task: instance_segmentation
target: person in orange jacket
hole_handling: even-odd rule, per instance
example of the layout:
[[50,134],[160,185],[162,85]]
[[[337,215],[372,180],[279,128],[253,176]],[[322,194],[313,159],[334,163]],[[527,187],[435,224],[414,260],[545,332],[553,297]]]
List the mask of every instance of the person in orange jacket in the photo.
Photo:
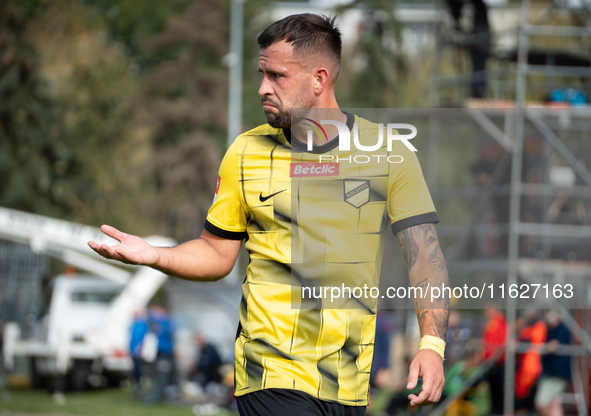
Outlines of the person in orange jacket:
[[532,309],[524,319],[526,325],[519,333],[518,338],[520,342],[528,342],[533,344],[526,352],[519,357],[518,361],[515,384],[515,410],[525,409],[530,413],[535,412],[534,398],[537,390],[537,382],[542,371],[540,350],[545,341],[547,333],[547,328],[544,322],[539,315],[538,310]]
[[499,356],[493,365],[489,370],[487,380],[490,386],[492,409],[492,414],[501,415],[504,409],[504,393],[503,389],[504,381],[504,361],[505,357],[503,351],[505,347],[506,337],[506,322],[504,314],[499,310],[494,302],[490,301],[484,310],[484,315],[487,320],[483,335],[484,357],[485,360],[495,355]]

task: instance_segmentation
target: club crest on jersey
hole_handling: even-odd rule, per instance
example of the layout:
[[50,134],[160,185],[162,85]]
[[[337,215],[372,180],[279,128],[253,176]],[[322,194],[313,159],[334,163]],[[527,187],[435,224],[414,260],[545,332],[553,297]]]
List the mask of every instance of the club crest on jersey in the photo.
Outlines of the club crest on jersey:
[[344,182],[344,201],[356,208],[359,208],[369,202],[370,198],[370,180],[349,180],[345,179]]

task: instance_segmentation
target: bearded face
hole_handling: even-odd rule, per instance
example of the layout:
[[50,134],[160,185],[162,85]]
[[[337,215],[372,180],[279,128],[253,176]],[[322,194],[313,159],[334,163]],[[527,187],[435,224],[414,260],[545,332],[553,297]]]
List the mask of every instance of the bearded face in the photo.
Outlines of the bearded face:
[[305,109],[313,107],[315,98],[312,91],[313,78],[310,73],[310,69],[305,63],[305,56],[301,54],[294,54],[292,46],[286,42],[282,41],[273,44],[266,48],[261,49],[259,57],[259,70],[264,76],[259,89],[259,93],[262,97],[263,108],[268,122],[274,128],[289,128],[297,120],[292,120],[292,109]]

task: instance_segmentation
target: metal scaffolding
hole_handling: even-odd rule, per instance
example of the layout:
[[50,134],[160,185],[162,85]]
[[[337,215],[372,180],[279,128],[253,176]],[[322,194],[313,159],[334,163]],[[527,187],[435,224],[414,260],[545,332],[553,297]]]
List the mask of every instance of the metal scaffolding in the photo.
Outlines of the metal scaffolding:
[[[531,24],[531,0],[522,0],[520,12],[520,23],[517,29],[516,68],[507,68],[505,59],[502,66],[475,76],[488,78],[491,94],[497,100],[464,101],[459,112],[472,122],[504,155],[496,160],[487,186],[440,188],[442,135],[443,118],[437,109],[450,100],[445,91],[460,86],[465,91],[474,76],[467,74],[445,77],[441,76],[441,63],[446,47],[459,45],[449,42],[442,29],[436,53],[431,94],[430,138],[427,179],[436,203],[440,205],[459,200],[473,201],[470,221],[462,226],[454,225],[438,227],[450,273],[477,273],[503,274],[507,286],[524,283],[547,282],[578,282],[589,290],[591,286],[591,217],[589,210],[591,206],[591,154],[584,149],[591,149],[591,107],[549,108],[539,101],[533,102],[527,97],[539,97],[538,85],[557,87],[571,78],[583,83],[582,89],[591,93],[591,66],[541,65],[532,62],[531,38],[537,36],[568,37],[585,37],[591,42],[591,27],[569,27]],[[560,311],[564,323],[579,344],[560,347],[558,354],[573,356],[573,393],[563,395],[563,403],[575,405],[579,416],[588,414],[591,343],[588,304],[567,307],[556,301],[548,300],[543,306]],[[524,308],[517,298],[508,297],[506,304],[507,327],[505,351],[504,415],[514,415],[515,381],[515,353],[527,351],[532,345],[516,341],[517,310]],[[468,255],[475,241],[491,232],[483,217],[495,200],[508,204],[507,221],[496,224],[494,232],[506,239],[506,251],[500,256],[483,257]],[[547,173],[533,181],[527,178],[528,151],[523,150],[534,143],[541,143],[540,165],[547,171],[551,160],[561,162],[555,172],[570,172],[575,179],[569,184],[552,182]],[[578,206],[578,220],[560,218],[567,200]],[[532,207],[528,199],[536,199],[543,216],[525,221],[524,214]],[[433,414],[442,414],[464,391],[449,398]],[[525,239],[539,249],[527,251],[523,248]],[[506,98],[507,87],[514,88],[511,101],[499,101]],[[586,254],[570,250],[578,244]],[[534,78],[539,74],[546,79],[541,83]],[[573,134],[585,144],[577,144]],[[562,246],[567,254],[558,254]],[[555,77],[555,81],[547,82],[548,77]],[[499,105],[512,108],[500,110]],[[451,99],[452,106],[459,101]]]

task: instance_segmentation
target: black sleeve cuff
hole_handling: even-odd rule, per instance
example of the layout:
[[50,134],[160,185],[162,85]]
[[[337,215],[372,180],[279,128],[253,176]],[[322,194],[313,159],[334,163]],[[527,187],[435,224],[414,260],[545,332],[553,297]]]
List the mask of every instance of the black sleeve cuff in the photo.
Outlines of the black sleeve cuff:
[[247,238],[248,236],[247,232],[236,232],[224,230],[214,225],[206,219],[204,226],[204,229],[217,236],[222,238],[234,240],[242,240]]
[[391,224],[393,235],[404,229],[413,226],[426,223],[432,223],[437,224],[439,221],[438,216],[436,212],[431,212],[403,219],[395,222]]

